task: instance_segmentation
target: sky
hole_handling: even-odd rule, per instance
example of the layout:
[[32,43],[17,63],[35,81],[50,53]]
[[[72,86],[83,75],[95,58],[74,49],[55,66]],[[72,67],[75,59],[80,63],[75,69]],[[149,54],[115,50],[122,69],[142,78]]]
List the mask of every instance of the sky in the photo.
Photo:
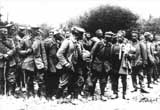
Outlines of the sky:
[[96,7],[100,5],[107,4],[117,6],[121,6],[121,7],[129,9],[134,13],[138,14],[141,18],[148,19],[149,15],[151,15],[154,17],[160,17],[160,12],[159,14],[160,6],[160,0],[0,0],[0,11],[3,15],[2,20],[6,20],[8,14],[8,20],[23,24],[36,25],[38,25],[44,23],[51,25],[58,25],[61,23],[63,23],[71,18],[73,18],[79,15],[81,15],[85,12],[95,8]]

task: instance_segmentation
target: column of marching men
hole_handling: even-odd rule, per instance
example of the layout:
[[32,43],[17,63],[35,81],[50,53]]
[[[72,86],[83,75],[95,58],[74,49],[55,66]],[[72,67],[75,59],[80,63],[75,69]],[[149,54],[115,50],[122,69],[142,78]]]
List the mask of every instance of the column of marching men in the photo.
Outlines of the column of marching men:
[[[64,33],[54,29],[49,31],[49,34],[47,38],[42,37],[43,33],[39,27],[32,27],[27,29],[22,27],[18,27],[15,25],[8,25],[0,28],[0,94],[5,95],[18,97],[27,96],[28,98],[37,96],[49,99],[57,98],[58,99],[65,99],[69,97],[74,101],[80,97],[95,100],[96,98],[95,92],[97,81],[99,81],[100,95],[100,100],[104,101],[108,100],[105,94],[105,90],[107,83],[111,83],[111,90],[113,91],[112,98],[114,99],[119,97],[119,79],[121,79],[122,85],[122,98],[126,99],[127,84],[128,80],[126,76],[131,75],[132,84],[134,89],[130,92],[135,92],[139,89],[141,93],[149,93],[148,88],[153,88],[151,84],[155,84],[159,81],[160,51],[160,43],[150,32],[146,32],[140,35],[137,31],[132,31],[130,39],[126,39],[126,32],[121,30],[116,33],[109,31],[103,33],[101,29],[97,29],[93,37],[92,35],[80,27],[74,26],[69,30]],[[145,83],[145,79],[147,80],[147,84]]]

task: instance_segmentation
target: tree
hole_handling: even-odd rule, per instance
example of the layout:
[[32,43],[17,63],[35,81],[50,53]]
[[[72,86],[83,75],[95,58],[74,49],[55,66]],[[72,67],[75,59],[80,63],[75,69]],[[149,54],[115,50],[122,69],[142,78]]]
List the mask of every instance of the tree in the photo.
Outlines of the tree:
[[75,20],[70,21],[70,24],[74,25],[74,24],[78,25],[77,24],[82,27],[86,30],[92,33],[94,33],[97,29],[101,28],[104,32],[106,31],[110,31],[117,32],[119,30],[127,30],[135,28],[138,24],[137,21],[139,17],[139,16],[131,12],[130,10],[126,9],[116,6],[102,5],[104,6],[100,6],[94,9],[89,11],[88,13],[84,13],[84,15],[80,16],[79,17],[76,21],[75,23]]

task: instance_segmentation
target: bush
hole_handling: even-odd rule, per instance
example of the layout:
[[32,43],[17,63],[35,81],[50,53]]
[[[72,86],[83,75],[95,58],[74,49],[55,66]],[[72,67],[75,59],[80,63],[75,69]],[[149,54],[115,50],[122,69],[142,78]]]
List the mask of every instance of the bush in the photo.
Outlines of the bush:
[[131,10],[126,9],[116,6],[102,5],[104,6],[100,6],[94,9],[93,9],[87,13],[86,12],[83,16],[79,16],[78,19],[70,21],[69,20],[69,25],[72,25],[77,24],[93,34],[98,28],[100,28],[104,31],[110,31],[117,32],[119,30],[129,30],[137,27],[138,24],[137,21],[139,17],[135,14],[130,11]]

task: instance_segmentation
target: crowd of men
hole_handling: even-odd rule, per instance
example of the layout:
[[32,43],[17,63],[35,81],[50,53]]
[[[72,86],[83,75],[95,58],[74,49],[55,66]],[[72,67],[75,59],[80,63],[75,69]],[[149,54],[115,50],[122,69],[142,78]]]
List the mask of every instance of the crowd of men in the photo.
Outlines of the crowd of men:
[[[93,101],[95,98],[95,91],[97,82],[99,79],[100,91],[100,98],[103,102],[107,99],[105,95],[105,89],[108,82],[111,84],[111,89],[113,92],[112,98],[114,99],[119,97],[118,93],[119,91],[119,80],[121,77],[122,83],[122,98],[126,100],[127,82],[127,75],[131,75],[132,82],[134,90],[130,92],[136,92],[139,88],[141,93],[149,93],[145,87],[152,88],[152,83],[157,83],[160,75],[159,73],[160,57],[160,42],[154,39],[153,33],[147,32],[140,34],[136,31],[131,31],[131,38],[129,39],[126,38],[126,32],[121,30],[116,33],[109,31],[104,32],[103,33],[101,29],[97,29],[93,37],[91,34],[80,27],[74,26],[63,34],[58,31],[54,29],[49,31],[49,35],[46,39],[42,37],[42,32],[39,27],[32,27],[27,29],[13,25],[8,25],[0,28],[0,95],[12,95],[16,97],[22,93],[28,97],[35,96],[44,97],[48,99],[52,99],[54,97],[58,99],[64,99],[69,96],[72,99],[78,99],[79,95],[87,98],[91,97]],[[144,82],[144,78],[147,78],[147,86]]]

